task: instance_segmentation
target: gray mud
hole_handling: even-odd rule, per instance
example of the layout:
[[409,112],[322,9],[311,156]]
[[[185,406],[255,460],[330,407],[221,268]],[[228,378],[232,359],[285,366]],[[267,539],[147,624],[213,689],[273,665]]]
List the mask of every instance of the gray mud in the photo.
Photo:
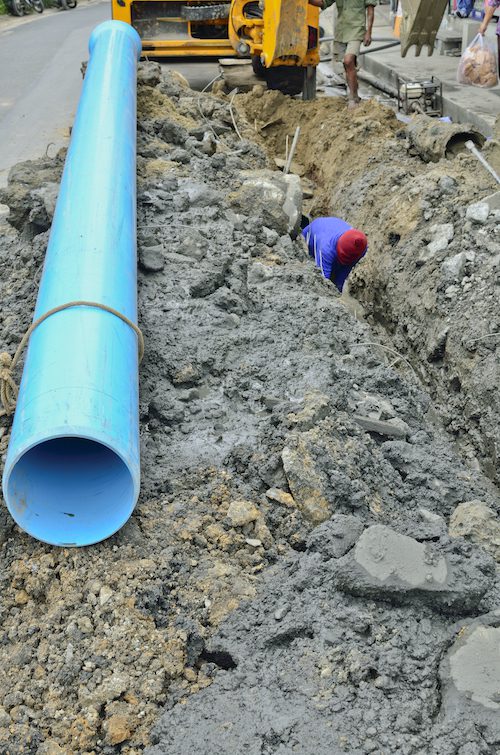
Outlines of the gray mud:
[[[442,705],[443,690],[449,698],[449,684],[443,685],[438,666],[457,629],[436,612],[415,604],[407,609],[393,606],[384,601],[359,601],[337,590],[337,561],[318,551],[317,543],[304,554],[295,555],[268,572],[258,599],[235,612],[210,642],[210,651],[226,659],[226,670],[220,671],[212,685],[182,705],[173,703],[153,731],[153,740],[160,744],[147,750],[148,755],[200,753],[300,754],[326,753],[496,753],[498,741],[498,702],[487,707],[482,699],[473,713],[464,694],[459,694],[460,704]],[[498,690],[498,665],[489,685]]]
[[[142,493],[136,512],[122,531],[104,543],[81,550],[54,549],[30,539],[13,525],[3,507],[1,520],[0,753],[13,753],[240,754],[423,753],[496,753],[499,746],[495,666],[486,681],[469,670],[462,678],[455,659],[474,651],[479,629],[494,649],[499,607],[494,520],[500,506],[496,490],[480,470],[466,466],[437,420],[430,397],[411,370],[391,367],[368,325],[356,319],[309,261],[301,240],[291,241],[281,203],[286,189],[279,181],[265,204],[249,190],[248,169],[267,183],[270,160],[260,146],[235,135],[227,99],[195,94],[172,75],[160,79],[156,65],[146,65],[140,74],[138,150],[139,321],[147,346],[141,372]],[[14,228],[0,239],[1,347],[13,351],[31,318],[63,156],[17,166],[0,200],[10,205]],[[471,690],[475,701],[467,717],[462,714]],[[3,447],[10,427],[3,419]],[[463,626],[469,633],[458,648]]]

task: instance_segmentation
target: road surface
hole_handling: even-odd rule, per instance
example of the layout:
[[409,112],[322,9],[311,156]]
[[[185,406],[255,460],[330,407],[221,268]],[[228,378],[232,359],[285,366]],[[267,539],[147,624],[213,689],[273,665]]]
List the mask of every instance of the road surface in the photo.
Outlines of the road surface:
[[[48,150],[51,155],[68,143],[71,124],[74,119],[82,82],[80,63],[88,58],[87,47],[91,31],[99,23],[110,17],[110,2],[81,3],[75,10],[50,12],[27,19],[12,19],[3,17],[0,30],[0,186],[6,185],[9,168],[19,161],[40,157]],[[217,72],[216,62],[187,62],[168,64],[185,75],[193,87],[204,86]]]
[[109,3],[102,2],[78,7],[72,11],[47,14],[0,32],[0,69],[2,73],[0,80],[0,185],[5,185],[9,168],[18,161],[38,157],[44,154],[49,144],[51,153],[67,143],[79,96],[82,80],[80,69],[81,62],[88,57],[87,50],[88,38],[94,26],[109,17]]

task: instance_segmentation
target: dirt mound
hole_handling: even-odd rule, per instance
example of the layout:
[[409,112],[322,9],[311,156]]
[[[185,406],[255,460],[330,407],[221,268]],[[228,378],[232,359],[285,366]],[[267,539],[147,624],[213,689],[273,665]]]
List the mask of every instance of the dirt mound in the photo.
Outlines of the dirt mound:
[[[302,242],[282,233],[280,207],[232,205],[251,168],[254,180],[271,163],[261,147],[234,132],[230,100],[192,93],[176,77],[160,76],[158,66],[144,66],[139,100],[138,161],[139,320],[147,345],[141,369],[140,417],[143,483],[138,509],[123,530],[105,542],[82,550],[53,549],[22,534],[1,509],[0,752],[10,753],[139,753],[153,743],[155,753],[303,753],[428,751],[433,738],[450,752],[492,753],[496,736],[488,719],[475,727],[475,713],[456,722],[443,707],[438,662],[456,634],[458,621],[498,608],[498,582],[493,561],[478,546],[448,535],[447,519],[459,504],[480,499],[493,516],[498,507],[494,489],[482,475],[465,467],[433,418],[431,402],[408,368],[396,371],[367,325],[357,321],[307,258]],[[1,347],[12,351],[29,323],[48,234],[40,219],[50,223],[52,190],[39,191],[58,180],[62,161],[42,160],[14,172],[2,200],[10,204],[18,231],[0,240]],[[379,526],[389,545],[402,537],[424,582],[415,582],[398,550],[399,573],[386,582],[376,578],[387,549],[362,573],[363,538]],[[385,109],[378,124],[368,110],[357,113],[359,131],[372,128],[377,140],[398,130]],[[329,107],[333,125],[348,123],[335,100],[332,105],[314,104],[320,126]],[[278,96],[280,113],[304,106]],[[166,714],[150,739],[150,729],[164,707]],[[342,176],[341,162],[334,162],[329,176]],[[2,419],[4,449],[10,424]],[[336,138],[349,142],[348,130]]]
[[266,92],[258,95],[251,93],[238,96],[235,100],[236,108],[247,123],[246,137],[257,139],[271,157],[284,158],[286,149],[286,136],[289,135],[289,145],[298,125],[301,130],[295,155],[295,159],[318,188],[311,209],[318,215],[325,211],[329,191],[341,181],[346,184],[364,172],[376,154],[386,154],[391,142],[402,129],[392,110],[375,102],[365,102],[354,111],[347,111],[343,98],[324,98],[309,102],[303,102],[286,96],[278,92]]
[[172,103],[171,99],[156,88],[147,86],[142,86],[138,90],[137,106],[139,117],[164,119],[168,116],[177,123],[182,126],[189,127],[195,125],[193,119],[179,111]]

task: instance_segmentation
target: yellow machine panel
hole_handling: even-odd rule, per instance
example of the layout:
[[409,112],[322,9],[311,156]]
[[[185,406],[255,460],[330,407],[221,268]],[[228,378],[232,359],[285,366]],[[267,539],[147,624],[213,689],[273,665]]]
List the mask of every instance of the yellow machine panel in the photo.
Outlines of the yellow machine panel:
[[228,32],[228,23],[229,3],[225,4],[208,0],[202,3],[189,0],[182,2],[175,0],[112,0],[112,18],[132,25],[138,32],[142,40],[143,57],[165,57],[234,56],[235,52],[230,42]]

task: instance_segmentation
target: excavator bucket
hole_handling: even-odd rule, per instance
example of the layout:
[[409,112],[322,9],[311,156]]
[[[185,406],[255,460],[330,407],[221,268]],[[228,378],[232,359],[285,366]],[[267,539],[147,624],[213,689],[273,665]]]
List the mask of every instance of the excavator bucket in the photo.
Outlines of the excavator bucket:
[[264,65],[268,67],[278,61],[287,64],[301,64],[307,55],[308,45],[308,26],[307,22],[308,10],[308,0],[265,0],[263,47],[262,52]]
[[401,56],[405,57],[410,47],[416,45],[415,55],[419,56],[423,45],[428,45],[428,55],[432,55],[436,36],[449,0],[401,0],[401,5],[403,16],[401,27]]
[[229,39],[228,18],[230,2],[222,0],[112,0],[112,18],[133,25],[141,38],[143,56],[162,57],[177,57],[234,56],[234,51]]

